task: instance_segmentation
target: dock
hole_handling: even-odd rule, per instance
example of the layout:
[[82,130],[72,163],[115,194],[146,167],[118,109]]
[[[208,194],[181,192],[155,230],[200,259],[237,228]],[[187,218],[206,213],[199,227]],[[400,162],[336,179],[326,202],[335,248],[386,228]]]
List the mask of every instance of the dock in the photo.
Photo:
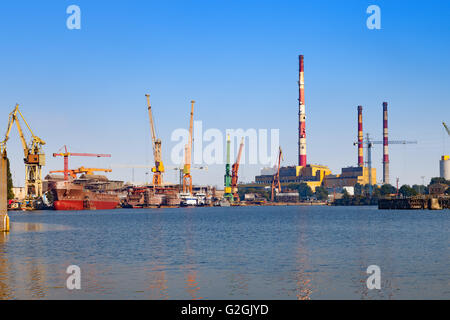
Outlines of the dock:
[[418,197],[404,198],[391,198],[379,199],[378,204],[378,209],[389,209],[394,210],[403,209],[408,210],[414,209],[419,210],[423,210],[427,209],[432,210],[437,210],[450,209],[450,196],[441,196],[437,197],[427,196],[416,196]]

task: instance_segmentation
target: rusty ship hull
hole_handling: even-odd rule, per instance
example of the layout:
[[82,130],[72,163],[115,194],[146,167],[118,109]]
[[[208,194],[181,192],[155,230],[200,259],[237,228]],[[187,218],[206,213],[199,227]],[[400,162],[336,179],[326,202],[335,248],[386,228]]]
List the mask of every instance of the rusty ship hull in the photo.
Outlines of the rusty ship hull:
[[54,198],[53,203],[54,210],[105,210],[114,209],[118,207],[120,201],[118,196],[116,193],[96,192],[87,190],[81,185],[66,181],[61,181],[54,183],[51,187],[52,193]]

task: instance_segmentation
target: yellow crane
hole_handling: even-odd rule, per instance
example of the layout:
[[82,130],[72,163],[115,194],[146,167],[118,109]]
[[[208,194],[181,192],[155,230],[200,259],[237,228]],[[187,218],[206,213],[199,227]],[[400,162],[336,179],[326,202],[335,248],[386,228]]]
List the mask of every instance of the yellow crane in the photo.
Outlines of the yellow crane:
[[185,147],[185,162],[183,172],[183,193],[188,193],[192,194],[192,178],[190,173],[191,165],[191,156],[193,140],[193,121],[194,107],[195,101],[192,100],[191,103],[190,124],[189,129],[189,136],[188,143]]
[[[42,188],[42,168],[45,164],[45,155],[41,147],[46,143],[34,134],[21,112],[17,103],[15,109],[10,113],[5,139],[0,144],[0,151],[6,153],[6,144],[9,139],[9,137],[13,124],[16,123],[23,149],[24,153],[25,173],[25,185],[26,197],[29,199],[35,197],[41,197],[43,193]],[[29,144],[27,144],[19,119],[19,114],[31,134],[31,140]]]
[[86,168],[82,166],[82,167],[76,169],[60,170],[50,171],[50,173],[65,173],[67,172],[71,177],[75,179],[77,178],[77,174],[83,174],[90,175],[90,176],[94,175],[94,172],[112,172],[112,169],[94,168]]
[[163,184],[162,175],[164,171],[164,166],[162,161],[161,150],[161,139],[157,138],[151,109],[150,99],[150,95],[146,94],[147,101],[148,107],[148,112],[150,121],[151,133],[155,166],[151,169],[153,173],[153,186],[159,186]]

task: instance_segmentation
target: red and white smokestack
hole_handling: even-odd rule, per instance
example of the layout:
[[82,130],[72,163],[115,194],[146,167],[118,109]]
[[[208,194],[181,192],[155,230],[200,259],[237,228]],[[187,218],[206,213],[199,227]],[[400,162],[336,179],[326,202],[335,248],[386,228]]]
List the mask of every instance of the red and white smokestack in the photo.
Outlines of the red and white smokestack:
[[359,167],[363,167],[364,166],[363,151],[363,131],[362,112],[362,106],[358,106],[357,111],[358,109],[358,165]]
[[388,119],[387,102],[383,102],[383,183],[385,184],[389,184],[389,161],[388,142]]
[[304,60],[303,62],[304,56],[299,54],[299,114],[299,166],[306,166],[307,162],[306,153],[306,125],[305,121],[306,117],[305,108],[304,83]]

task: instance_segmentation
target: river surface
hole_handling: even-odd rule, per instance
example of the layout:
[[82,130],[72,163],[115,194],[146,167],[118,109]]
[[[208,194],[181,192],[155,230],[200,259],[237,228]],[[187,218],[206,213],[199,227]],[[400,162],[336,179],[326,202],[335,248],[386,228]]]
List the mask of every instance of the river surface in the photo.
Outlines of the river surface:
[[[10,212],[11,232],[0,236],[0,299],[450,299],[450,210],[434,211],[413,211],[379,210],[375,207],[282,206],[278,207],[182,208],[168,209],[124,209],[105,211],[87,211],[65,212],[60,211]],[[71,265],[78,265],[81,271],[81,290],[66,289],[67,269]],[[365,282],[369,276],[366,272],[369,265],[378,265],[381,271],[381,289],[369,290]]]

